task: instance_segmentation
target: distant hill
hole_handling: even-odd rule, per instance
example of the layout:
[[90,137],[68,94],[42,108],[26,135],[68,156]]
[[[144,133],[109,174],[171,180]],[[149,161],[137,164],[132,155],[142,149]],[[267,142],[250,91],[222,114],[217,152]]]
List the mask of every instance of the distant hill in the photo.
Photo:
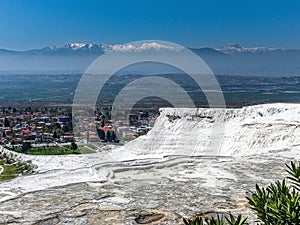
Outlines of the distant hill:
[[252,48],[247,48],[231,44],[219,49],[204,48],[198,49],[190,49],[198,55],[208,64],[215,74],[239,75],[254,76],[300,76],[300,50],[292,49],[274,49],[262,47]]
[[[89,43],[90,44],[76,43],[71,43],[60,46],[47,47],[39,49],[35,49],[24,51],[17,51],[4,49],[0,49],[0,72],[5,73],[78,73],[82,72],[98,57],[110,50],[121,51],[147,51],[153,49],[157,51],[168,50],[173,51],[166,46],[153,42],[138,47],[129,45],[116,45]],[[207,47],[203,48],[191,48],[189,49],[199,56],[205,61],[215,74],[258,76],[300,76],[300,50],[294,49],[267,48],[265,47],[243,47],[237,44],[230,44],[221,48],[215,49]]]

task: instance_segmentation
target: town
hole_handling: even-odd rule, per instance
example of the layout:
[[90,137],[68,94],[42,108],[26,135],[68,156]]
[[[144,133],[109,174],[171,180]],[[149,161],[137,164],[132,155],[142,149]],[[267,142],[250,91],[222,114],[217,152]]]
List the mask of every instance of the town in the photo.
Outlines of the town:
[[70,151],[65,151],[69,153],[79,153],[77,150],[78,146],[87,146],[92,143],[97,142],[118,144],[126,142],[146,133],[150,130],[153,125],[155,120],[158,116],[157,112],[137,110],[133,113],[129,114],[128,122],[122,124],[122,131],[118,138],[111,117],[109,107],[95,109],[95,124],[96,130],[91,132],[88,128],[90,124],[85,124],[84,120],[80,122],[81,131],[80,138],[75,137],[73,132],[71,107],[26,107],[22,108],[2,107],[0,113],[0,144],[4,145],[12,150],[18,150],[26,154],[30,148],[48,149],[53,151],[57,147],[68,146]]

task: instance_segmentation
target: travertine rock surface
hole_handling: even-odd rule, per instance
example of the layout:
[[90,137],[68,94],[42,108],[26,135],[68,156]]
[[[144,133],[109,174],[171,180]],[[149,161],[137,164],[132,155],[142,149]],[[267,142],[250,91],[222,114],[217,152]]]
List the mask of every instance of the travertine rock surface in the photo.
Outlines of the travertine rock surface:
[[[179,110],[163,109],[153,129],[147,136],[139,138],[123,146],[108,150],[99,149],[98,153],[86,155],[48,156],[39,156],[17,155],[23,160],[31,160],[36,167],[36,172],[30,175],[22,176],[10,181],[0,183],[0,224],[37,224],[41,225],[80,224],[111,225],[148,224],[182,224],[182,218],[195,215],[212,216],[228,212],[235,214],[242,213],[249,218],[250,224],[254,224],[255,216],[248,206],[244,195],[255,188],[255,184],[266,185],[278,179],[283,179],[286,175],[284,163],[294,160],[299,160],[299,137],[300,105],[275,104],[250,107],[243,109],[226,110],[225,117],[218,117],[218,113],[212,109],[200,110],[191,109]],[[189,153],[189,147],[182,151],[178,148],[182,146],[195,145],[191,141],[196,140],[198,145],[208,142],[204,139],[209,137],[208,130],[217,119],[224,124],[224,135],[218,151],[212,151],[201,146]],[[188,128],[199,129],[199,135],[189,139],[190,132],[181,132]],[[176,115],[174,120],[170,119],[170,115]],[[152,141],[161,139],[160,144]]]

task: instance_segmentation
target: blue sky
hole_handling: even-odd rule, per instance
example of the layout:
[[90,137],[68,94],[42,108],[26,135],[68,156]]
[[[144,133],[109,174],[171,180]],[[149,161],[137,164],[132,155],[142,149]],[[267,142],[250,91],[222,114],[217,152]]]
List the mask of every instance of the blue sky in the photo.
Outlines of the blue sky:
[[206,46],[219,47],[229,43],[237,43],[247,46],[260,46],[294,48],[300,48],[300,1],[294,0],[278,1],[260,0],[236,1],[208,0],[204,1],[198,0],[128,0],[120,1],[112,0],[1,0],[0,7],[0,48],[17,49],[29,49],[62,44],[70,42],[122,43],[134,41],[155,39],[173,42],[190,47],[201,47]]

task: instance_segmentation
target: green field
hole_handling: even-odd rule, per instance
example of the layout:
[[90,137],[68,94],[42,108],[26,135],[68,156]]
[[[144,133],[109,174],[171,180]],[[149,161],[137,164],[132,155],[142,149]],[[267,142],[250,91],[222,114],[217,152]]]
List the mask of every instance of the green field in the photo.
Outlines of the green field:
[[90,145],[86,146],[77,146],[79,147],[75,150],[71,149],[71,147],[69,146],[50,146],[36,147],[32,147],[26,152],[22,152],[22,148],[20,147],[8,148],[11,150],[19,153],[23,153],[31,155],[58,155],[77,154],[85,154],[94,153],[95,151],[95,147]]
[[0,167],[1,165],[3,167],[3,171],[0,176],[0,182],[1,182],[12,179],[18,176],[23,174],[24,170],[28,170],[29,168],[29,166],[28,165],[16,162],[12,163],[11,164],[6,162],[4,159],[0,159]]

